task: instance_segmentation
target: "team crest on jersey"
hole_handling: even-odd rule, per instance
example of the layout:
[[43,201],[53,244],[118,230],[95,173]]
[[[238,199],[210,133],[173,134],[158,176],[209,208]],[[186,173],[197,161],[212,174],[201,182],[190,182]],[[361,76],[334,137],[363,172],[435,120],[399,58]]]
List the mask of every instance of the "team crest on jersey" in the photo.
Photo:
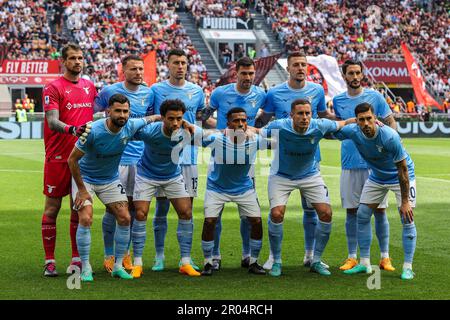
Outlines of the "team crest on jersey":
[[48,189],[48,193],[52,193],[53,191],[56,187],[56,186],[47,185]]
[[249,100],[249,101],[253,108],[257,107],[256,106],[256,102],[257,104],[256,100],[252,99],[254,100]]
[[91,88],[87,87],[83,87],[83,89],[88,96],[89,93],[89,89]]
[[145,99],[142,99],[141,101],[141,105],[144,106],[145,106]]
[[187,95],[189,100],[191,100],[193,96],[193,93],[192,92],[188,92]]
[[376,145],[376,146],[378,150],[378,152],[382,153],[383,151],[383,147],[378,145]]
[[310,139],[311,144],[314,144],[315,140],[314,136],[313,138]]
[[125,146],[128,142],[128,138],[126,137],[122,139],[122,142]]
[[49,105],[50,101],[49,96],[47,95],[44,97],[44,101],[46,105]]

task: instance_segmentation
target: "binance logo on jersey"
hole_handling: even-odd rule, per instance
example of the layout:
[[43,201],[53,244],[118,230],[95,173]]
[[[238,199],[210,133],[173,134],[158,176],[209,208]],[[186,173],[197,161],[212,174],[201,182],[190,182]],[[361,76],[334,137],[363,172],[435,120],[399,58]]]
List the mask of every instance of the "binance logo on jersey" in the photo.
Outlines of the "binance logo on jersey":
[[69,102],[66,106],[66,108],[70,110],[70,109],[75,108],[73,109],[82,108],[92,108],[92,104],[90,103],[78,103],[72,104]]

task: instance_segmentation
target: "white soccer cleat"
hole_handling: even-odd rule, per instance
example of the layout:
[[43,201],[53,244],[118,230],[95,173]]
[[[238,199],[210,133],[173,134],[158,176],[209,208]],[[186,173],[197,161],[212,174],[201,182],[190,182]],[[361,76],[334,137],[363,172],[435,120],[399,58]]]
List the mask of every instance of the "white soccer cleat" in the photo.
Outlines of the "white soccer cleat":
[[274,263],[274,260],[272,255],[271,254],[265,263],[264,262],[263,268],[266,270],[271,270]]

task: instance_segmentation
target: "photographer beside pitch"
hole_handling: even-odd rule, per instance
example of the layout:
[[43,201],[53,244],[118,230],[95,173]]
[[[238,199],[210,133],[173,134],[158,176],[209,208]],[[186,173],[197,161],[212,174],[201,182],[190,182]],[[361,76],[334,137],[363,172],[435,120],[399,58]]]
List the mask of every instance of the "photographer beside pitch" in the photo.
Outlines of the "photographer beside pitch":
[[348,125],[333,135],[341,140],[351,139],[371,170],[368,179],[364,184],[357,213],[357,238],[360,251],[360,263],[351,269],[344,271],[345,274],[368,273],[372,272],[370,261],[370,247],[372,239],[371,218],[374,211],[386,196],[389,190],[395,193],[403,227],[403,236],[404,262],[401,279],[410,280],[414,278],[412,267],[413,258],[416,245],[417,231],[414,223],[413,210],[416,200],[416,189],[414,169],[414,163],[402,145],[399,133],[387,126],[379,126],[376,122],[376,117],[372,105],[368,103],[360,103],[355,109],[357,124]]

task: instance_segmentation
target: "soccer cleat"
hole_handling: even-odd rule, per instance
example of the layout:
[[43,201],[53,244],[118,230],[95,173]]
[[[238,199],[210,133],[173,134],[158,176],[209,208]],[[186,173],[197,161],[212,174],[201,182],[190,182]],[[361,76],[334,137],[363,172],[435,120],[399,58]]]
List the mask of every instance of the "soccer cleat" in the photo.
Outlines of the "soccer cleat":
[[125,280],[129,280],[133,279],[133,276],[127,273],[123,266],[122,268],[121,268],[117,270],[113,270],[111,274],[112,277],[115,278],[120,278]]
[[368,273],[368,274],[372,273],[372,268],[369,266],[365,266],[361,264],[357,264],[356,266],[351,269],[347,270],[346,270],[342,273],[350,275],[360,273]]
[[58,276],[58,272],[56,270],[56,264],[54,262],[50,262],[46,264],[45,263],[44,270],[44,276],[49,277],[54,277]]
[[[303,266],[306,267],[310,268],[311,267],[312,259],[313,258],[307,258],[305,257],[303,261]],[[329,269],[329,265],[328,265],[321,261],[320,263],[321,263],[324,268]]]
[[271,270],[269,272],[270,275],[276,277],[280,276],[281,274],[281,269],[282,271],[281,264],[282,263],[273,263]]
[[212,265],[213,271],[219,271],[221,267],[221,259],[213,259],[213,263]]
[[206,263],[204,266],[204,268],[202,272],[201,273],[202,276],[211,276],[213,273],[213,265],[209,264],[211,263]]
[[401,279],[404,280],[411,280],[413,279],[415,274],[412,270],[413,269],[406,268],[402,270]]
[[249,266],[248,271],[250,273],[258,275],[266,275],[266,271],[264,270],[262,266],[260,266],[256,261]]
[[380,260],[379,266],[381,270],[391,271],[395,271],[395,269],[392,265],[392,262],[390,258],[388,257],[389,258],[384,258]]
[[358,263],[356,259],[354,258],[347,258],[344,263],[339,269],[345,271],[345,270],[349,270],[356,266]]
[[154,264],[152,268],[153,271],[158,272],[163,271],[165,267],[164,264],[164,259],[156,258],[155,257],[155,261]]
[[71,274],[75,273],[75,270],[77,267],[80,273],[82,270],[82,265],[81,261],[72,261],[70,265],[68,267],[66,271],[66,274]]
[[131,274],[133,277],[134,278],[140,278],[143,273],[143,267],[141,266],[133,266],[133,268],[131,272]]
[[241,260],[241,267],[244,268],[249,268],[250,266],[250,257],[247,257]]
[[184,264],[186,265],[182,265],[179,269],[179,273],[184,274],[190,276],[200,276],[201,274],[201,273],[197,271],[193,268],[191,264]]
[[[190,262],[190,263],[192,266],[196,271],[200,271],[200,267],[198,267],[193,261],[191,257]],[[182,265],[181,259],[179,262],[179,267],[183,266]]]
[[81,274],[80,278],[82,282],[92,282],[94,281],[93,276],[92,270],[83,270]]
[[317,273],[324,276],[330,276],[331,274],[331,273],[325,266],[325,264],[324,264],[319,261],[320,262],[312,263],[309,271]]
[[130,254],[126,254],[123,258],[123,263],[122,263],[124,268],[129,271],[131,271],[133,269],[132,260]]
[[265,263],[264,262],[263,268],[266,270],[271,270],[273,266],[274,262],[273,258],[274,257],[270,256],[269,257]]
[[107,272],[110,273],[112,272],[114,266],[115,260],[114,256],[110,256],[106,258],[105,257],[103,264],[104,267]]

